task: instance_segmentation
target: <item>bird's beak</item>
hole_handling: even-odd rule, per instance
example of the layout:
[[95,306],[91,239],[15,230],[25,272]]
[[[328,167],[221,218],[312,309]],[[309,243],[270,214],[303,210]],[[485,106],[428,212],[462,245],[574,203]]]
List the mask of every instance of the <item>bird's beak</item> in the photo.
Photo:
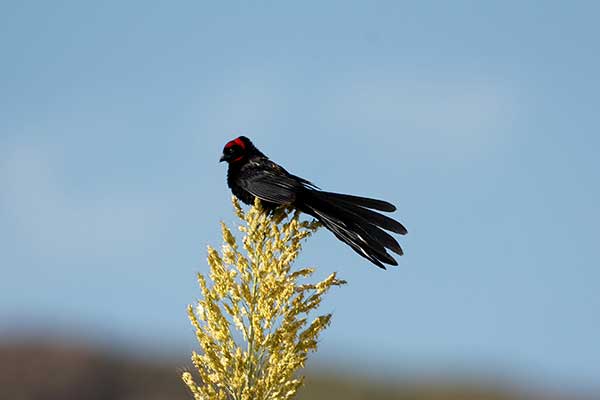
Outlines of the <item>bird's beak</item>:
[[227,161],[226,160],[226,156],[224,155],[222,155],[219,160],[219,162]]

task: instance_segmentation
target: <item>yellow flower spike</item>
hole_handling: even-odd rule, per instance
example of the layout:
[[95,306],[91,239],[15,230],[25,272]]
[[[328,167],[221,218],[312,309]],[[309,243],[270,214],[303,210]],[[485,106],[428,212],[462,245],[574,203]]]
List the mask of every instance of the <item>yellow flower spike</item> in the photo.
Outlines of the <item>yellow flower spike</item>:
[[237,249],[237,244],[233,235],[229,229],[225,224],[225,223],[221,222],[222,234],[224,242],[230,245],[233,249]]
[[[196,400],[206,399],[237,400],[269,400],[293,399],[305,378],[296,374],[304,366],[309,352],[316,350],[320,333],[329,325],[331,314],[314,317],[309,325],[307,318],[319,306],[322,296],[332,287],[346,283],[336,278],[335,272],[319,283],[298,282],[312,277],[313,268],[292,269],[291,265],[301,251],[301,243],[320,226],[316,221],[299,221],[299,212],[280,208],[267,213],[258,199],[247,212],[243,211],[237,199],[233,198],[233,207],[242,224],[238,228],[243,234],[241,250],[235,237],[225,224],[221,224],[223,242],[221,254],[212,247],[208,247],[209,280],[199,273],[198,280],[202,296],[195,307],[189,306],[187,310],[201,349],[201,354],[193,353],[191,357],[201,383],[196,383],[190,371],[183,373],[182,379]],[[242,339],[236,342],[240,335],[232,333],[240,330]]]
[[235,212],[239,219],[244,220],[245,218],[245,214],[240,204],[238,199],[234,196],[232,196],[232,201],[234,208]]

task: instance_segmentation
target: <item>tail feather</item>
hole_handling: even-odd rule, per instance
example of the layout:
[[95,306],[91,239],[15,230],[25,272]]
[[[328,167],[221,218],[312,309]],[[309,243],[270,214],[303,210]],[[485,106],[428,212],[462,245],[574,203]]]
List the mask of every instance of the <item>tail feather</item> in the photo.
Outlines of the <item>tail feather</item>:
[[389,217],[368,209],[349,202],[336,202],[336,204],[348,211],[366,220],[367,222],[393,232],[404,235],[408,232],[403,225],[397,221]]
[[344,203],[343,205],[330,202],[326,197],[325,200],[334,208],[332,211],[347,221],[351,221],[354,228],[365,232],[372,240],[376,245],[380,244],[399,255],[404,255],[401,247],[393,237],[383,230],[384,229],[396,232],[397,231],[406,232],[406,229],[398,222],[388,217],[364,208]]
[[385,249],[389,249],[399,255],[403,254],[401,247],[395,239],[383,229],[398,233],[406,233],[406,229],[397,221],[366,208],[366,204],[375,205],[381,208],[383,203],[393,207],[390,203],[359,197],[312,190],[307,192],[303,204],[306,212],[316,218],[340,240],[347,244],[355,251],[379,267],[385,269],[384,264],[397,265],[396,261]]
[[360,206],[387,212],[392,212],[396,211],[396,207],[392,204],[388,202],[381,200],[351,195],[329,192],[319,191],[319,193],[328,197],[332,199],[343,201]]
[[379,248],[373,248],[371,244],[367,243],[359,234],[345,226],[342,222],[334,219],[318,210],[312,210],[315,212],[310,214],[314,216],[325,225],[324,226],[334,234],[338,239],[347,244],[357,253],[382,269],[386,269],[383,263],[394,265],[397,265],[396,261],[383,249]]
[[372,225],[361,225],[369,235],[380,242],[384,247],[389,249],[395,253],[399,255],[403,255],[403,251],[401,247],[395,239],[389,234],[383,230],[376,227]]

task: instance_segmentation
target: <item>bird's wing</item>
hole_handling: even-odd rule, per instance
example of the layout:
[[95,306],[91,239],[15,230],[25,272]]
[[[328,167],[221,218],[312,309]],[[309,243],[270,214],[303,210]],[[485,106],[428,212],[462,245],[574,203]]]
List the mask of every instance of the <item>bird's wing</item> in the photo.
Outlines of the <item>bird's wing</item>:
[[262,200],[277,204],[288,204],[294,202],[296,198],[296,194],[305,187],[302,181],[291,175],[281,167],[273,162],[260,165],[256,165],[242,172],[239,181],[241,187],[256,197]]

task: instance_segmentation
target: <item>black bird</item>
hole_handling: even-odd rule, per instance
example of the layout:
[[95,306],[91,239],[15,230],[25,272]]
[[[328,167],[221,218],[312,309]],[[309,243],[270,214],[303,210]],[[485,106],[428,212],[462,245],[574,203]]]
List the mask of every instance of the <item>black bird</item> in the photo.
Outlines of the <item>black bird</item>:
[[379,267],[385,269],[384,264],[397,265],[396,260],[385,250],[388,249],[399,255],[404,254],[399,244],[386,230],[403,235],[407,233],[405,227],[395,220],[372,210],[391,212],[396,210],[395,206],[385,201],[350,195],[322,191],[309,181],[289,173],[285,169],[268,158],[244,135],[226,143],[220,161],[228,162],[227,182],[234,195],[246,204],[253,204],[256,197],[261,200],[265,208],[272,209],[280,205],[289,205],[316,218],[341,241],[349,245],[353,250]]

